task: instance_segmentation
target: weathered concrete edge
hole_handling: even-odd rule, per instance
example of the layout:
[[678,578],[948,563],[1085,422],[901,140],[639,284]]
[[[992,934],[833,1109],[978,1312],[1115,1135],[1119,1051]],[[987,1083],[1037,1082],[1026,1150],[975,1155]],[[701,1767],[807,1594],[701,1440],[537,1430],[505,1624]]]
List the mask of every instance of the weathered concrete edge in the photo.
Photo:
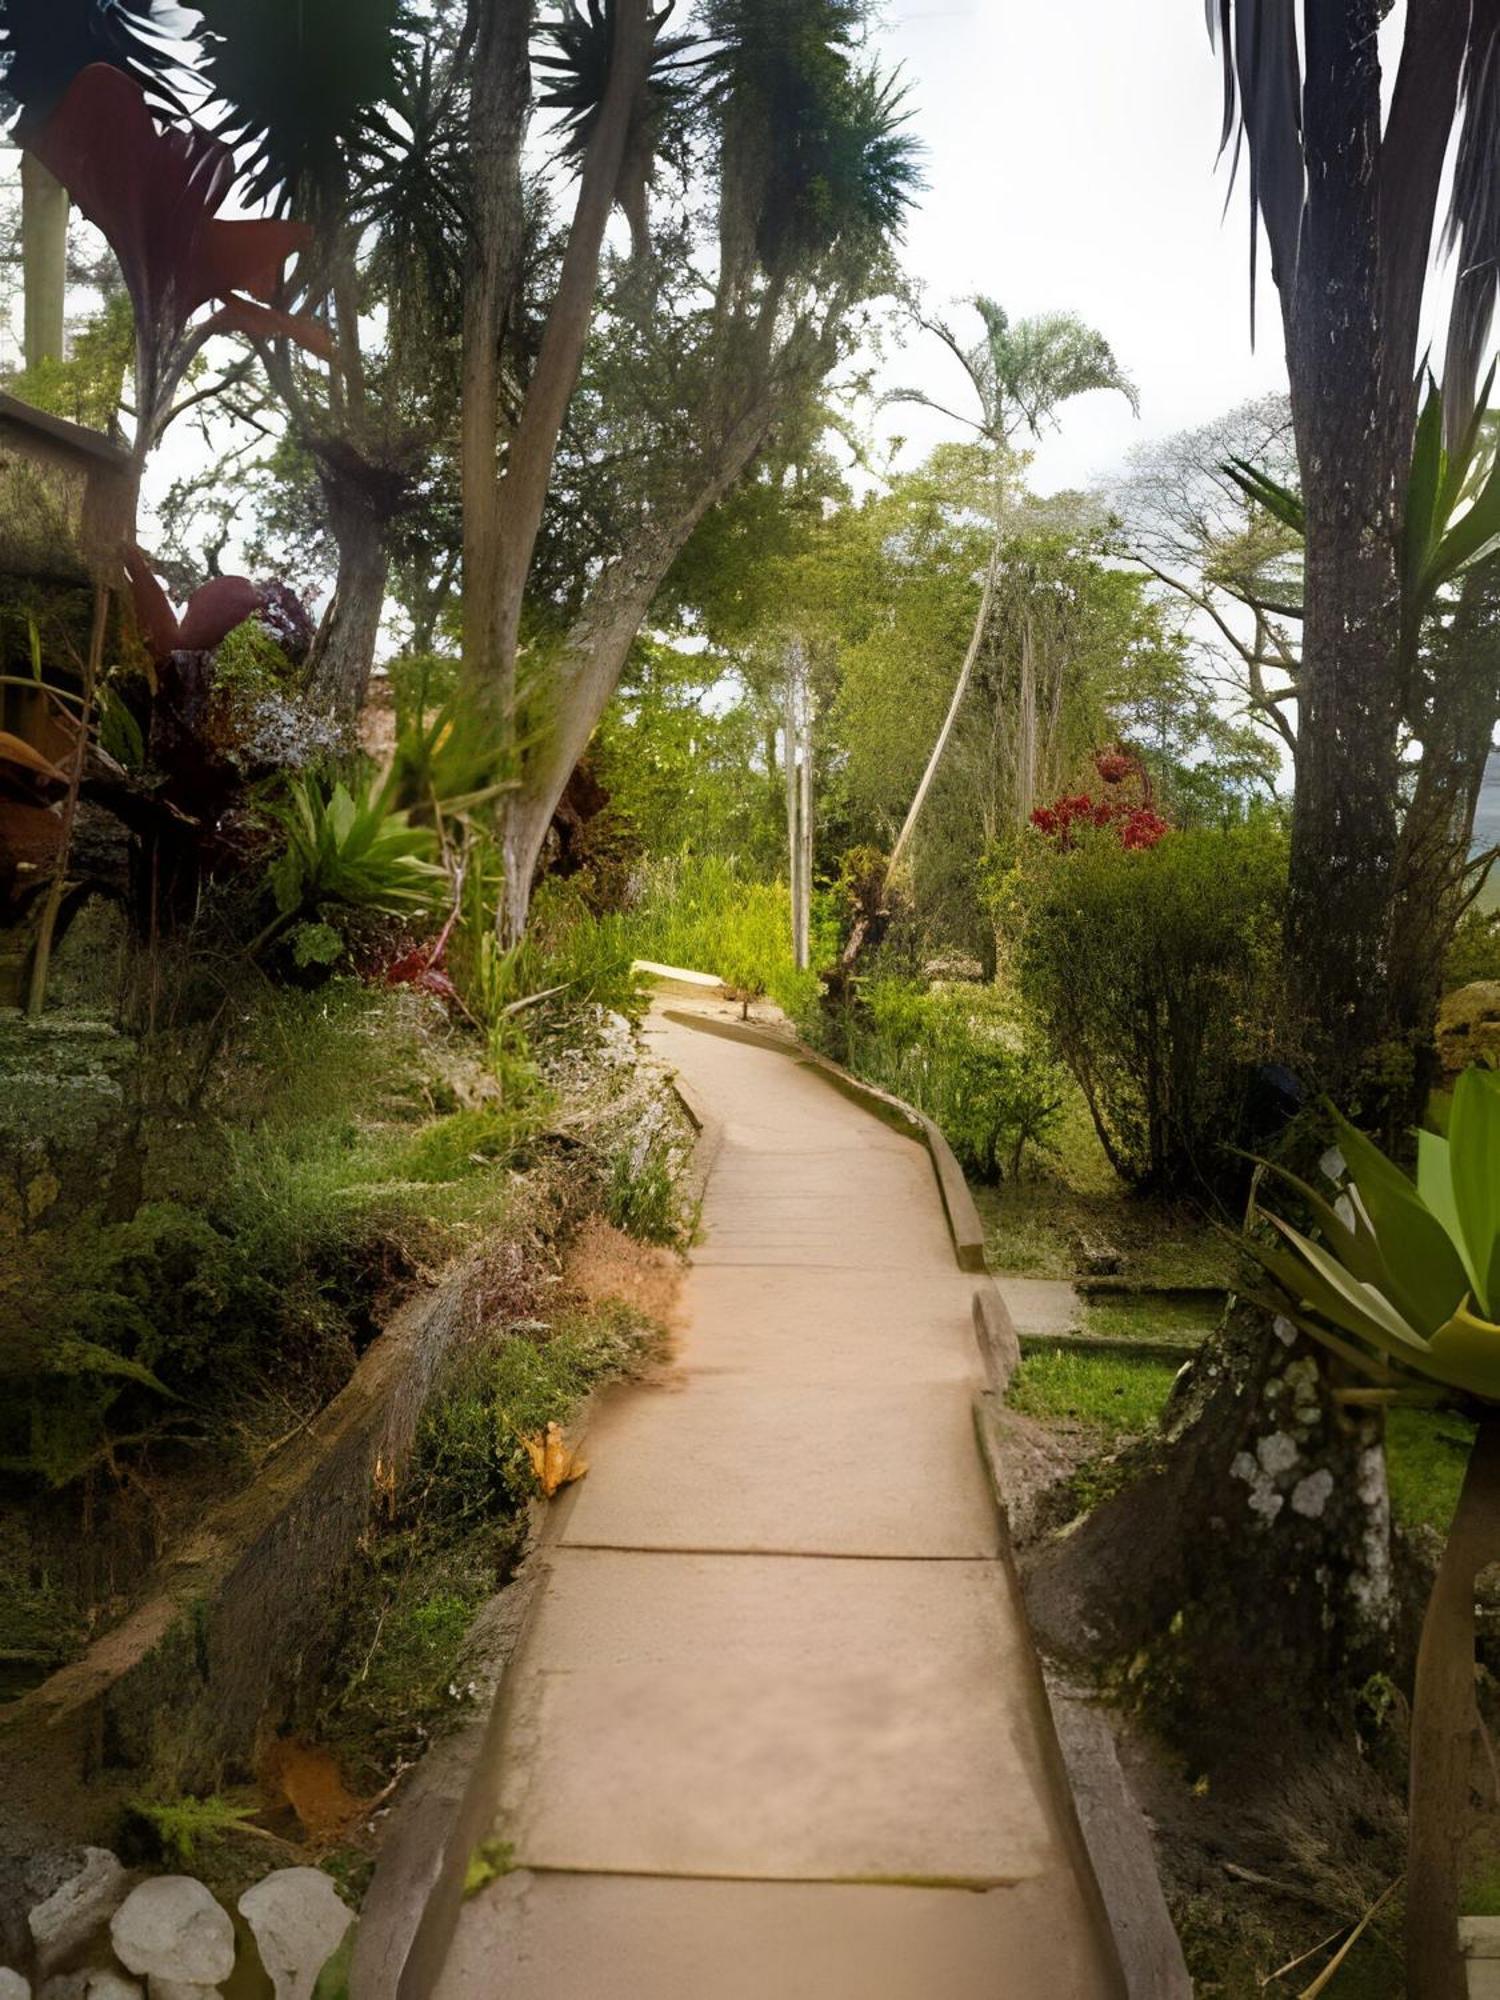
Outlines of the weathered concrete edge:
[[[350,1975],[351,2000],[394,2000],[429,1926],[429,1912],[437,1898],[453,1899],[444,1881],[463,1839],[456,1906],[460,1906],[468,1855],[486,1832],[482,1824],[469,1831],[479,1807],[468,1812],[477,1772],[487,1768],[493,1716],[499,1689],[526,1629],[541,1573],[533,1550],[512,1582],[484,1607],[470,1630],[465,1650],[479,1655],[480,1687],[475,1707],[462,1726],[440,1741],[422,1760],[391,1813],[374,1874],[362,1904]],[[448,1943],[445,1935],[438,1940],[439,1963]]]
[[1003,1395],[1021,1359],[1021,1343],[1005,1300],[993,1278],[985,1275],[975,1287],[972,1306],[974,1329],[991,1390]]
[[960,1165],[939,1125],[913,1106],[869,1084],[799,1040],[748,1022],[731,1021],[666,1007],[662,1016],[673,1023],[792,1057],[824,1078],[835,1088],[890,1125],[924,1144],[932,1161],[959,1269],[976,1274],[987,1273],[983,1227]]
[[[1043,1736],[1057,1760],[1060,1790],[1067,1799],[1086,1864],[1083,1875],[1097,1897],[1100,1916],[1111,1939],[1128,2000],[1191,2000],[1193,1989],[1161,1886],[1152,1833],[1125,1780],[1109,1725],[1097,1706],[1049,1683],[1033,1644],[1032,1657],[1042,1682],[1049,1722]],[[1024,1613],[1024,1593],[1014,1561],[997,1426],[1005,1397],[1002,1387],[975,1395],[975,1431],[1001,1521],[1003,1554]]]

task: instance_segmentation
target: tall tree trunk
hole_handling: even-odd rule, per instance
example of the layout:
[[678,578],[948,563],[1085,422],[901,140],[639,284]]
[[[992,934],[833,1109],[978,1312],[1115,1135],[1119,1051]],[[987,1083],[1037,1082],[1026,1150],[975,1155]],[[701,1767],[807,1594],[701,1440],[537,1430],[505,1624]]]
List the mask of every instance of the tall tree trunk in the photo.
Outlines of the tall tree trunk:
[[1288,977],[1321,1081],[1348,1099],[1368,1056],[1390,1032],[1387,952],[1398,834],[1400,688],[1399,499],[1410,457],[1412,403],[1409,360],[1398,329],[1387,324],[1378,181],[1370,166],[1380,148],[1379,0],[1346,0],[1307,13],[1305,150],[1311,191],[1303,216],[1295,282],[1281,270],[1293,414],[1307,517],[1304,639],[1299,690],[1299,758],[1293,816],[1287,925]]
[[974,628],[946,716],[891,854],[887,877],[895,879],[957,725],[988,628],[999,576],[1002,540],[1002,474],[995,474],[994,531],[991,553]]
[[1473,1762],[1481,1724],[1475,1696],[1475,1589],[1479,1571],[1500,1559],[1500,1416],[1481,1422],[1427,1609],[1419,1647],[1412,1711],[1409,1807],[1409,1851],[1406,1886],[1407,1991],[1411,2000],[1464,2000],[1468,1985],[1457,1933]]
[[[538,537],[559,436],[579,373],[593,312],[601,252],[647,73],[650,32],[647,0],[617,0],[609,78],[582,169],[576,206],[537,359],[507,452],[504,476],[492,501],[483,484],[496,476],[499,412],[488,391],[498,383],[498,269],[477,252],[473,275],[480,289],[467,334],[463,480],[470,569],[465,581],[465,616],[477,618],[476,639],[465,648],[466,666],[479,697],[495,711],[508,744],[514,732],[516,659],[525,589]],[[476,82],[514,111],[519,70],[512,28],[487,30],[482,7],[476,49]],[[476,164],[476,229],[508,228],[503,219],[511,198],[512,164],[508,149],[481,141]],[[481,80],[479,64],[486,57],[495,76]]]
[[305,684],[308,693],[346,725],[354,725],[367,695],[389,575],[388,524],[370,491],[370,484],[320,467],[320,481],[339,555],[335,590],[323,618],[307,662]]
[[632,646],[668,571],[705,515],[731,489],[764,444],[778,411],[774,393],[767,391],[748,404],[711,451],[695,489],[674,514],[648,515],[627,549],[599,578],[570,630],[553,674],[546,722],[525,756],[520,786],[501,801],[500,834],[506,877],[499,918],[502,937],[510,943],[523,936],[535,873],[551,820],[569,779],[618,684]]
[[460,461],[463,522],[463,668],[470,695],[499,716],[504,705],[501,688],[499,459],[503,429],[501,369],[510,317],[519,295],[525,231],[522,155],[531,98],[529,47],[534,7],[529,0],[470,0],[467,32],[472,40],[468,133],[470,197],[474,220],[466,244],[463,301]]
[[1388,1504],[1378,1415],[1340,1406],[1314,1351],[1281,1321],[1276,1332],[1262,1311],[1242,1304],[1182,1380],[1163,1416],[1163,1436],[1133,1448],[1133,1477],[1069,1532],[1043,1545],[1028,1561],[1027,1605],[1045,1645],[1120,1661],[1148,1653],[1150,1684],[1172,1691],[1161,1721],[1195,1765],[1206,1773],[1295,1754],[1299,1728],[1315,1735],[1340,1708],[1344,1691],[1387,1665],[1392,1597]]
[[1500,563],[1493,558],[1466,575],[1458,607],[1431,664],[1426,718],[1420,723],[1422,754],[1412,797],[1402,824],[1390,954],[1393,1016],[1402,1026],[1416,1057],[1413,1103],[1419,1106],[1433,1080],[1433,1029],[1441,993],[1443,960],[1468,894],[1467,872],[1475,815],[1500,703]]
[[22,218],[21,234],[24,293],[24,362],[28,371],[64,357],[64,342],[69,198],[65,187],[28,151],[21,155]]

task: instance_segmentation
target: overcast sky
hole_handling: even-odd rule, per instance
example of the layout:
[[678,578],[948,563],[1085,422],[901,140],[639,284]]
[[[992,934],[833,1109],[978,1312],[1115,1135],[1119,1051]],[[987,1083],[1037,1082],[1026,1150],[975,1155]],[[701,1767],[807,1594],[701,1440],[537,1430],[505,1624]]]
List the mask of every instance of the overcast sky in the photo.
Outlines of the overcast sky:
[[[1071,309],[1106,335],[1141,394],[1138,421],[1120,395],[1094,394],[1067,407],[1061,431],[1039,450],[1032,478],[1041,490],[1085,484],[1114,470],[1134,442],[1203,422],[1250,396],[1286,386],[1274,292],[1264,283],[1256,351],[1250,344],[1246,199],[1240,182],[1225,216],[1227,169],[1216,165],[1220,114],[1218,65],[1206,36],[1202,0],[892,0],[880,47],[908,71],[929,186],[908,231],[908,260],[935,309],[982,290],[1016,315]],[[891,363],[891,379],[962,391],[957,363],[920,341]],[[955,432],[904,406],[887,413],[883,423],[925,446]]]

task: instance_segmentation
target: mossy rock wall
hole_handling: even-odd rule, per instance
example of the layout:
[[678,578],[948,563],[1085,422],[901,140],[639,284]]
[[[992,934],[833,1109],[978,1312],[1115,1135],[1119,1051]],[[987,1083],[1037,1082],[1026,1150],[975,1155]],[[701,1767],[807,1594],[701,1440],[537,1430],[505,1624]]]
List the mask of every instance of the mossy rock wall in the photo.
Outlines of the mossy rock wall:
[[480,1257],[401,1311],[338,1397],[247,1491],[214,1512],[128,1619],[42,1685],[0,1710],[0,1767],[6,1769],[0,1835],[34,1827],[38,1836],[107,1839],[124,1801],[143,1790],[207,1792],[252,1773],[263,1744],[283,1725],[321,1664],[338,1583],[375,1512],[393,1497],[428,1395],[451,1356],[482,1326],[492,1273]]

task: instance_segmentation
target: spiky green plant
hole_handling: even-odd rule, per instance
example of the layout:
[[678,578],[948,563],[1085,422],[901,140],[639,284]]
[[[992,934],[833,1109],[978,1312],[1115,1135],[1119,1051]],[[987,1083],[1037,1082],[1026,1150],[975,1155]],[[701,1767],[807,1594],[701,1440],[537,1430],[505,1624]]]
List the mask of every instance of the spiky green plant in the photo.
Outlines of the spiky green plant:
[[1250,1253],[1284,1293],[1288,1316],[1360,1374],[1399,1391],[1393,1368],[1486,1400],[1500,1400],[1500,1073],[1474,1068],[1460,1076],[1447,1113],[1447,1132],[1420,1131],[1415,1182],[1342,1117],[1336,1120],[1339,1147],[1349,1178],[1341,1196],[1333,1202],[1279,1166],[1268,1170],[1300,1195],[1322,1235],[1319,1241],[1258,1203],[1255,1211],[1274,1231],[1278,1241],[1248,1237]]
[[1320,1233],[1320,1241],[1257,1204],[1253,1210],[1276,1231],[1279,1243],[1248,1237],[1250,1253],[1277,1285],[1287,1315],[1371,1385],[1339,1393],[1368,1401],[1432,1400],[1433,1388],[1476,1403],[1479,1428],[1424,1620],[1412,1701],[1407,1886],[1407,1990],[1412,2000],[1460,2000],[1466,1989],[1458,1936],[1460,1873],[1467,1836],[1470,1769],[1478,1718],[1475,1702],[1475,1594],[1478,1572],[1500,1558],[1500,1073],[1471,1068],[1459,1078],[1446,1114],[1446,1131],[1420,1131],[1415,1182],[1343,1119],[1336,1127],[1348,1181],[1335,1203],[1279,1168],[1278,1177],[1300,1194]]

